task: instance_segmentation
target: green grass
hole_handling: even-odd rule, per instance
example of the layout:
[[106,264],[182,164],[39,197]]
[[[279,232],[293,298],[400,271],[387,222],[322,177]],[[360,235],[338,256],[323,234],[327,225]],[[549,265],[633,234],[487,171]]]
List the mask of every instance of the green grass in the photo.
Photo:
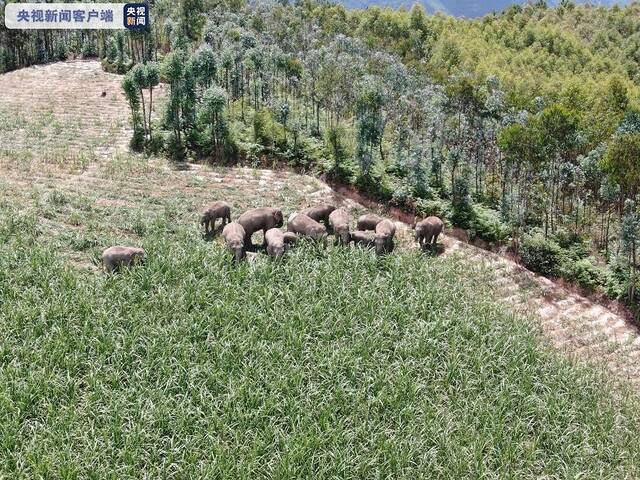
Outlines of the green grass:
[[[599,374],[574,366],[541,347],[531,322],[505,312],[492,301],[491,287],[473,279],[482,274],[456,258],[434,258],[404,251],[381,260],[368,251],[300,246],[278,264],[265,259],[235,266],[219,244],[203,242],[194,228],[157,217],[143,229],[140,240],[150,256],[147,265],[110,277],[73,267],[59,255],[58,248],[32,214],[21,214],[0,202],[0,478],[475,478],[631,478],[639,476],[639,417],[636,397],[612,389]],[[102,237],[78,249],[95,260]],[[52,205],[64,207],[72,200],[52,195]]]

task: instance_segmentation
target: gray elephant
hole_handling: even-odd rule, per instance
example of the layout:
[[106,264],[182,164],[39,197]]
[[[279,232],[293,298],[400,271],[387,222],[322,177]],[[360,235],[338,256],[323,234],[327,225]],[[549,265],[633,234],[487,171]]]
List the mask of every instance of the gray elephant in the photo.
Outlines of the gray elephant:
[[237,221],[245,229],[245,248],[253,249],[253,245],[251,239],[253,234],[261,229],[265,235],[268,230],[274,228],[279,228],[283,226],[283,215],[281,210],[276,208],[264,207],[249,210],[241,215]]
[[331,228],[330,227],[329,218],[330,214],[337,208],[333,205],[324,203],[307,209],[301,212],[317,222],[323,222],[327,229]]
[[388,219],[384,219],[376,225],[374,242],[375,244],[376,253],[379,255],[387,254],[392,252],[394,248],[394,237],[396,229],[394,222]]
[[435,248],[438,237],[444,230],[444,223],[439,217],[431,216],[414,224],[415,232],[415,239],[419,242],[421,249],[429,245]]
[[295,233],[291,232],[284,232],[284,239],[285,245],[291,246],[296,244],[298,237]]
[[374,214],[366,214],[359,217],[357,221],[357,230],[362,231],[375,231],[376,226],[384,219],[378,215]]
[[246,256],[245,245],[245,231],[241,224],[237,222],[231,222],[225,226],[222,232],[222,236],[225,241],[226,247],[233,255],[235,261],[240,261]]
[[350,216],[344,208],[339,208],[330,213],[329,218],[329,224],[336,237],[336,242],[347,246],[351,240],[349,223],[350,225]]
[[360,245],[366,248],[373,248],[375,244],[374,243],[375,234],[370,231],[354,231],[350,233],[351,239],[355,245]]
[[272,228],[266,232],[265,237],[267,248],[267,253],[270,257],[274,258],[278,258],[285,254],[285,237],[283,232],[278,228]]
[[113,246],[104,250],[102,254],[102,262],[105,272],[110,273],[114,273],[120,270],[121,267],[127,266],[131,266],[144,263],[146,259],[146,253],[142,248],[118,246]]
[[205,227],[205,233],[208,235],[211,231],[215,230],[215,223],[218,218],[222,219],[222,225],[225,225],[231,221],[231,207],[227,202],[221,201],[217,201],[208,206],[201,216],[200,225]]
[[287,227],[288,231],[300,235],[309,237],[315,240],[322,240],[326,238],[327,232],[326,227],[314,220],[305,214],[299,213],[293,213],[288,220]]

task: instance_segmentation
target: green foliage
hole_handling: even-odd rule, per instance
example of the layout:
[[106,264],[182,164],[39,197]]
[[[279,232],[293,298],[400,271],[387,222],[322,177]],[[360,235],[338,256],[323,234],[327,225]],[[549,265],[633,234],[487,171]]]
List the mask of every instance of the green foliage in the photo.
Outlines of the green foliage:
[[381,145],[385,121],[382,108],[385,101],[385,94],[378,78],[373,76],[369,76],[364,78],[359,87],[358,97],[356,103],[356,110],[357,126],[356,130],[357,150],[357,158],[361,166],[362,174],[368,176],[371,170],[376,152],[376,148]]
[[553,240],[545,237],[540,233],[526,234],[522,240],[520,247],[520,254],[522,262],[527,268],[533,271],[544,275],[555,276],[559,275],[561,266],[565,258],[561,247]]
[[189,41],[195,41],[199,39],[201,35],[202,29],[205,23],[204,10],[204,4],[203,0],[181,0],[178,2],[179,16],[179,20],[180,34],[187,38]]
[[423,217],[436,216],[442,219],[450,219],[452,216],[452,208],[450,203],[441,199],[429,200],[421,199],[416,199],[415,206],[416,214]]
[[479,237],[484,240],[498,244],[503,244],[508,241],[512,232],[511,228],[502,221],[499,212],[482,206],[474,203],[473,208],[473,217],[471,221],[471,238]]
[[626,191],[634,194],[640,191],[640,164],[637,159],[640,158],[640,133],[622,133],[615,136],[610,144],[603,160],[603,167],[606,172],[610,174],[613,180],[625,188]]
[[332,172],[340,178],[347,179],[351,176],[350,175],[345,163],[347,163],[350,157],[350,153],[347,144],[347,132],[343,125],[337,125],[326,130],[325,135],[325,143],[329,156],[332,161]]
[[283,142],[284,138],[283,133],[274,118],[274,115],[267,109],[260,109],[262,110],[255,111],[253,117],[253,129],[254,141],[266,147],[272,147]]
[[592,290],[602,290],[611,294],[611,286],[607,269],[601,266],[597,265],[596,259],[592,257],[588,257],[577,261],[571,260],[565,262],[562,269],[562,276],[569,280],[577,283],[583,287]]
[[199,104],[197,112],[198,120],[203,127],[207,137],[204,145],[202,145],[207,152],[212,154],[213,158],[219,160],[225,159],[230,153],[234,151],[233,144],[225,116],[225,107],[227,99],[224,89],[214,84],[205,91]]

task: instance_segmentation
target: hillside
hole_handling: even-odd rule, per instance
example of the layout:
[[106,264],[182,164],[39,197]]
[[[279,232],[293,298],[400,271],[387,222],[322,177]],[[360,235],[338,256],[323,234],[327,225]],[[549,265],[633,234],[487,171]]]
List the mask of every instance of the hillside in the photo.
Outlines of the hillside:
[[[440,12],[458,17],[475,18],[483,16],[494,12],[499,13],[514,4],[524,4],[524,1],[502,0],[481,1],[477,0],[424,0],[421,2],[416,2],[409,0],[346,0],[339,2],[349,8],[354,9],[365,8],[373,6],[397,8],[403,7],[408,9],[415,3],[421,3],[429,13]],[[610,6],[618,4],[623,5],[630,3],[630,0],[602,0],[598,1],[576,1],[575,4],[586,3],[597,5]],[[557,1],[550,1],[546,3],[550,6],[556,6],[561,2]]]
[[[260,169],[194,165],[128,153],[121,139],[129,115],[118,76],[101,72],[98,62],[71,62],[31,68],[0,76],[0,291],[2,342],[0,346],[1,476],[102,477],[137,478],[142,474],[165,477],[249,477],[324,478],[349,476],[411,478],[427,474],[455,478],[508,475],[523,478],[589,476],[604,478],[636,477],[640,472],[638,398],[627,390],[626,376],[637,386],[635,329],[607,310],[516,267],[513,263],[446,237],[443,256],[429,256],[413,251],[409,231],[401,225],[399,252],[383,260],[358,249],[301,245],[279,264],[262,257],[234,266],[219,242],[205,242],[197,225],[199,208],[213,199],[224,198],[234,203],[234,215],[251,206],[278,204],[287,212],[329,197],[357,214],[366,208],[335,193],[315,177]],[[114,277],[102,276],[96,262],[101,249],[116,242],[143,245],[149,253],[149,263]],[[86,95],[60,108],[60,100],[81,88]],[[562,351],[594,362],[592,367],[562,355]],[[48,90],[43,96],[34,87],[47,78]],[[586,332],[573,328],[584,320],[591,320]],[[545,300],[545,319],[534,315]],[[605,362],[615,375],[606,378]],[[67,132],[76,142],[65,145]]]
[[[89,32],[0,32],[0,72],[59,59],[98,56],[105,71],[120,73],[131,115],[129,147],[134,151],[221,166],[241,163],[268,166],[276,164],[314,173],[412,215],[435,215],[495,248],[506,248],[528,268],[550,278],[558,278],[610,300],[623,302],[637,316],[640,303],[640,171],[637,160],[640,150],[640,4],[610,8],[565,2],[553,9],[540,2],[512,6],[500,14],[474,20],[428,14],[418,4],[410,10],[381,9],[347,10],[340,5],[312,0],[285,5],[232,1],[221,4],[186,0],[178,2],[160,0],[153,5],[154,26],[138,36],[121,32],[99,35]],[[167,94],[158,104],[158,92],[164,88]]]

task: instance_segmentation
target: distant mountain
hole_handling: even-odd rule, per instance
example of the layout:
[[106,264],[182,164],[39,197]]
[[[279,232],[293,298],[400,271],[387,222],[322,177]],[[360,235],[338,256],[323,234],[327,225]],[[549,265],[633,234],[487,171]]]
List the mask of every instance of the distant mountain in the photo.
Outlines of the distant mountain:
[[[510,0],[401,0],[338,0],[348,8],[365,8],[376,5],[383,7],[386,6],[397,8],[404,6],[408,8],[417,1],[421,2],[430,13],[440,11],[455,16],[473,18],[485,15],[494,11],[500,12],[509,6],[516,3],[523,4],[527,2],[523,0],[518,1]],[[610,6],[616,4],[624,5],[630,3],[630,0],[593,0],[591,1],[578,1],[575,3],[587,3]],[[546,2],[551,6],[558,4],[561,0],[553,0]]]

